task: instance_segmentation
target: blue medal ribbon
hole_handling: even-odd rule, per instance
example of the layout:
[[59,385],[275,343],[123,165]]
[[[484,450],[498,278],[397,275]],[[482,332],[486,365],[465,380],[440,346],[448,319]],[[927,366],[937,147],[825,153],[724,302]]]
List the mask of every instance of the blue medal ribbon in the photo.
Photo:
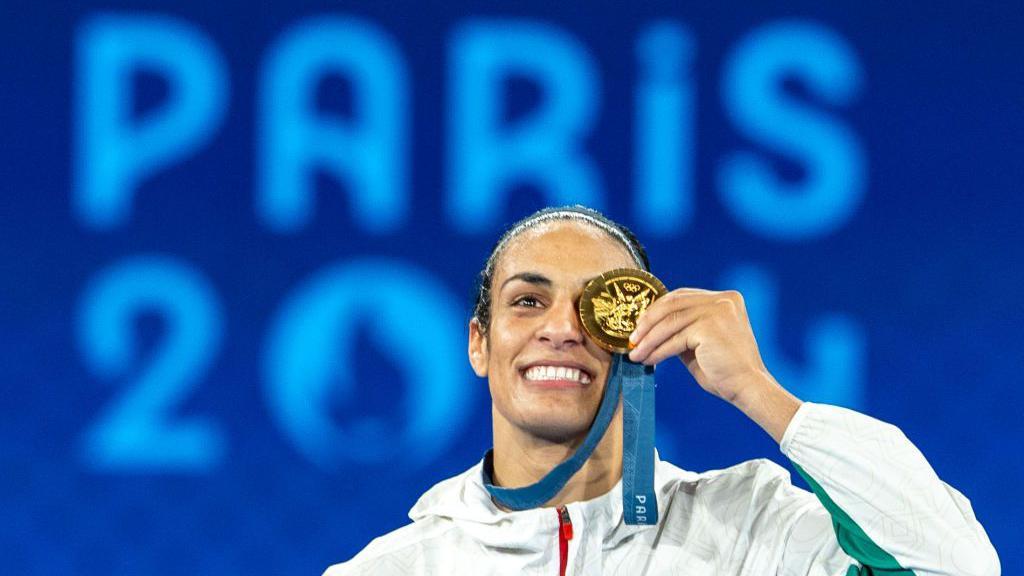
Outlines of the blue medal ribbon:
[[612,373],[622,380],[623,410],[623,447],[622,470],[623,512],[626,525],[656,525],[659,518],[654,485],[655,390],[654,367],[636,363],[623,358],[618,371]]
[[495,501],[512,510],[524,510],[540,506],[553,499],[590,456],[608,428],[621,393],[623,400],[623,458],[622,467],[623,513],[626,524],[653,525],[657,523],[658,512],[653,483],[654,477],[654,439],[655,391],[654,368],[629,361],[624,355],[615,354],[598,413],[584,441],[572,455],[534,484],[518,488],[505,488],[493,484],[493,451],[489,450],[485,456],[483,471],[484,485]]

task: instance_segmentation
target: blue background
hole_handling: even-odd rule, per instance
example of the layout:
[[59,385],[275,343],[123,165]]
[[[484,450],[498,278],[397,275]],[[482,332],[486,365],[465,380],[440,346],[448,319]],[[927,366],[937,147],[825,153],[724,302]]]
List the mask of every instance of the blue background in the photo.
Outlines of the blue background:
[[[900,426],[945,480],[968,496],[1010,575],[1021,569],[1022,402],[1024,257],[1019,222],[1024,206],[1024,67],[1020,63],[1024,17],[1019,5],[938,3],[900,7],[885,3],[690,6],[606,3],[284,3],[5,3],[0,10],[0,367],[0,548],[7,573],[139,574],[242,573],[311,574],[350,557],[374,537],[406,523],[405,513],[429,486],[472,465],[490,445],[487,385],[473,376],[463,352],[475,276],[504,225],[543,205],[570,200],[591,202],[633,228],[649,247],[655,271],[671,287],[738,288],[745,294],[768,369],[801,398],[848,405]],[[691,470],[723,467],[757,456],[785,461],[771,440],[733,408],[702,392],[677,361],[659,370],[658,444],[663,457]],[[313,70],[305,93],[287,82],[305,53],[340,58],[341,68]],[[492,85],[473,67],[489,60],[530,63],[523,69],[497,67]],[[291,172],[284,151],[293,143],[300,161],[318,151],[329,156]],[[335,129],[305,140],[287,106],[314,125]],[[488,171],[518,153],[528,158],[503,181]],[[287,210],[304,197],[310,201],[306,220]],[[155,67],[132,67],[144,50],[155,54]],[[490,101],[473,100],[473,87],[494,87]],[[180,112],[184,92],[197,98],[193,112]],[[295,48],[323,31],[326,41]],[[523,148],[494,147],[505,136]]]

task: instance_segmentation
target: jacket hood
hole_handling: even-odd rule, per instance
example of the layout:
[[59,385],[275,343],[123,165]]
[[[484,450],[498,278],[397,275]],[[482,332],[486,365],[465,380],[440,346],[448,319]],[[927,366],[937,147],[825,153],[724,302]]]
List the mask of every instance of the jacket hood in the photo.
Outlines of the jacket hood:
[[[559,524],[555,508],[537,508],[520,511],[504,511],[497,507],[483,485],[483,459],[467,471],[438,483],[420,497],[409,513],[409,518],[416,522],[432,519],[442,522],[452,522],[486,546],[536,551],[549,548],[551,540],[556,537]],[[638,532],[657,527],[625,524],[622,512],[622,487],[620,479],[609,492],[589,500],[568,504],[569,513],[575,525],[581,521],[590,530],[600,530],[606,548],[613,547],[620,541]],[[679,472],[683,473],[685,479],[696,483],[699,475],[679,470],[670,464],[661,460],[655,450],[655,489],[658,496],[659,518],[663,518],[670,493],[679,489]],[[537,536],[546,532],[550,533],[551,539]],[[674,474],[667,474],[666,466],[676,470]]]

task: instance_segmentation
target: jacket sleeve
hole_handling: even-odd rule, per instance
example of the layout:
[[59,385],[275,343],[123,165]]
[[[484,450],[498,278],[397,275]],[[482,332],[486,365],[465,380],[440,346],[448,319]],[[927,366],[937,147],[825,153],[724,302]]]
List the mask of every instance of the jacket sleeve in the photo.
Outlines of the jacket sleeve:
[[781,449],[812,488],[831,520],[832,530],[823,530],[824,514],[819,506],[808,509],[789,526],[779,574],[836,574],[837,557],[850,562],[840,574],[847,576],[891,575],[912,576],[999,576],[999,559],[984,530],[975,517],[968,499],[939,479],[922,454],[897,427],[845,408],[804,402],[781,439]]

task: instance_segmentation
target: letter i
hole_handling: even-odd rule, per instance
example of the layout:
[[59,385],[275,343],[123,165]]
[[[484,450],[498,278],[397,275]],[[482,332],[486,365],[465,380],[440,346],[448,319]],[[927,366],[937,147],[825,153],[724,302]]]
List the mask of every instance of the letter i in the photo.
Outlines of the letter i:
[[638,225],[647,233],[662,237],[681,234],[689,225],[694,215],[695,115],[696,87],[690,72],[695,52],[695,42],[691,33],[676,22],[658,21],[647,26],[638,37],[635,48],[638,66],[634,127],[635,143],[633,213]]

